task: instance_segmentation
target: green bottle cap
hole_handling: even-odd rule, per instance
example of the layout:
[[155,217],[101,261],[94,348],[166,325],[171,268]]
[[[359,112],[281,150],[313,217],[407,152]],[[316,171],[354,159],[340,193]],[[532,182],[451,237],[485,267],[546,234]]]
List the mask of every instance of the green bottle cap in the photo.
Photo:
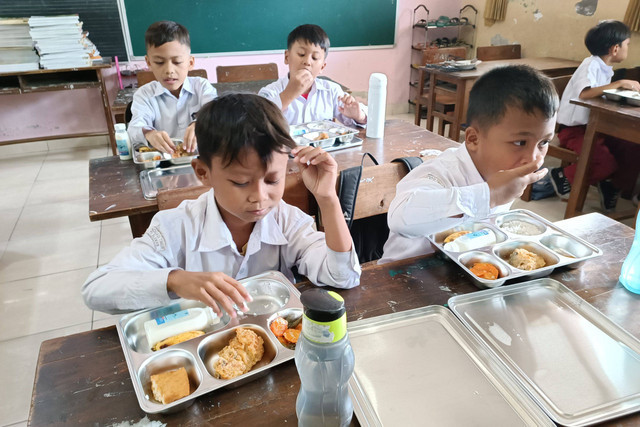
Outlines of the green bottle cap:
[[304,307],[304,311],[302,332],[308,340],[318,343],[329,343],[336,342],[343,338],[346,334],[346,310],[344,304],[344,300],[340,295],[333,291],[327,291],[323,289],[311,289],[301,293],[301,301]]

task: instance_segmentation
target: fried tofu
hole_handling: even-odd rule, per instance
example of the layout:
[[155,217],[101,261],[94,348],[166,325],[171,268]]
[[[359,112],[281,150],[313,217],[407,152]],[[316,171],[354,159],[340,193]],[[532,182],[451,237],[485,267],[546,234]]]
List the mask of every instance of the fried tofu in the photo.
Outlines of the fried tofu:
[[185,368],[182,367],[177,369],[154,375],[151,375],[151,387],[154,399],[164,404],[167,404],[173,402],[189,395],[190,393],[190,388],[188,375]]
[[250,329],[242,328],[237,328],[235,337],[230,340],[229,344],[222,349],[218,354],[218,358],[214,364],[214,369],[216,378],[225,379],[231,379],[250,371],[253,366],[261,360],[264,354],[264,343],[263,339]]

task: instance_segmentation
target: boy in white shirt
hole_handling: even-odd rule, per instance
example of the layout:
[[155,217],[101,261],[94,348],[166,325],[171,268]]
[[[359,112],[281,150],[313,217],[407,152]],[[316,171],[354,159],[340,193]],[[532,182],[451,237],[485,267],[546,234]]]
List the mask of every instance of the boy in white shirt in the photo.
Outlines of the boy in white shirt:
[[[136,239],[110,262],[90,275],[81,291],[89,308],[107,312],[117,312],[166,305],[176,296],[201,301],[220,313],[219,305],[234,318],[233,303],[242,308],[244,303],[251,300],[249,294],[237,280],[269,270],[278,270],[293,281],[292,267],[318,285],[349,288],[359,285],[360,267],[336,192],[337,164],[331,156],[319,148],[296,146],[289,134],[289,126],[276,105],[258,95],[244,94],[231,94],[216,99],[203,107],[199,114],[196,129],[199,157],[191,162],[196,174],[203,183],[214,188],[195,200],[185,200],[177,208],[158,212],[144,235]],[[304,184],[315,197],[323,219],[325,233],[314,230],[312,217],[282,201],[290,153],[301,170]]]
[[543,177],[548,170],[540,169],[554,133],[558,96],[550,80],[536,70],[526,66],[508,66],[492,70],[477,80],[470,93],[464,144],[459,147],[448,149],[436,158],[425,162],[413,170],[398,183],[396,195],[390,206],[388,217],[390,235],[384,247],[384,254],[379,263],[408,258],[434,252],[427,235],[451,228],[470,220],[482,218],[494,213],[507,211],[515,198],[519,197],[527,186]]
[[[606,89],[620,89],[640,90],[640,83],[632,80],[621,80],[611,83],[611,79],[614,74],[612,64],[619,63],[627,58],[630,39],[630,30],[625,24],[619,21],[610,20],[601,22],[589,30],[585,38],[585,44],[592,56],[584,59],[569,81],[562,95],[557,121],[560,125],[558,135],[560,145],[580,154],[589,117],[589,108],[569,103],[573,98],[588,99],[601,97]],[[640,154],[640,147],[633,143],[608,136],[600,136],[595,141],[589,173],[589,183],[598,185],[602,208],[606,211],[612,211],[616,205],[620,187],[628,180],[633,187],[638,173],[638,161]],[[555,168],[550,171],[551,181],[558,196],[568,200],[577,165],[573,164],[564,168]],[[620,168],[623,176],[618,176],[615,183],[609,179]]]
[[188,72],[193,69],[195,58],[191,55],[189,33],[185,27],[172,21],[160,21],[150,25],[145,34],[145,41],[147,52],[145,59],[156,80],[143,85],[135,92],[131,106],[132,118],[128,126],[128,133],[133,146],[142,144],[150,145],[159,151],[172,154],[176,148],[172,138],[183,139],[186,152],[192,152],[196,149],[195,126],[195,117],[200,108],[217,96],[216,90],[206,79],[199,77],[188,77]]
[[290,125],[305,123],[318,120],[331,120],[336,119],[347,126],[362,125],[366,124],[367,118],[365,107],[361,105],[351,95],[344,93],[339,85],[330,81],[317,78],[327,65],[326,60],[330,43],[328,36],[320,26],[309,24],[296,27],[288,36],[284,62],[289,66],[288,76],[268,85],[260,90],[258,94],[272,101],[280,107],[285,117]]

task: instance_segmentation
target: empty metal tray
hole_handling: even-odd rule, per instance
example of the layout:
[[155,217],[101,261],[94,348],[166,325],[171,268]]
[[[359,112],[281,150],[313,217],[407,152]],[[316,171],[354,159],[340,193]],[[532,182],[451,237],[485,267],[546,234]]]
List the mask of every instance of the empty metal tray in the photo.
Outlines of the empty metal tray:
[[564,425],[577,426],[596,423],[640,410],[640,342],[634,337],[559,282],[551,279],[539,279],[533,281],[452,297],[449,301],[449,306],[465,325],[493,351],[516,376],[522,385],[554,421]]
[[183,165],[164,168],[145,170],[140,172],[140,181],[145,199],[150,200],[156,199],[158,190],[162,188],[167,189],[181,188],[202,185],[196,176],[192,167],[190,164]]
[[355,413],[362,426],[398,425],[469,426],[553,426],[552,422],[521,388],[505,367],[471,334],[449,310],[441,306],[430,306],[349,323],[348,330],[356,361],[350,387]]

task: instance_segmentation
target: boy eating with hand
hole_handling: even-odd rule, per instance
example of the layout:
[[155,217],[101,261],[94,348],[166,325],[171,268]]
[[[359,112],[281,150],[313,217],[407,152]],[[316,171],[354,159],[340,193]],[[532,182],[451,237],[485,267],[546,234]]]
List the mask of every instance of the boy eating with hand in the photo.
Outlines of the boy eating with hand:
[[547,77],[527,66],[508,66],[492,70],[478,79],[470,92],[465,143],[459,147],[448,149],[438,157],[422,164],[413,170],[398,183],[396,195],[389,208],[388,223],[391,230],[380,263],[431,253],[433,251],[427,235],[454,227],[466,221],[484,218],[491,214],[507,211],[514,199],[520,196],[528,185],[539,180],[547,173],[547,169],[540,169],[553,136],[559,100],[553,85]]
[[326,66],[326,60],[330,43],[328,36],[320,26],[309,24],[305,24],[294,29],[288,36],[285,54],[285,62],[289,67],[288,76],[268,85],[260,90],[258,94],[270,100],[280,107],[285,117],[290,125],[322,120],[330,120],[335,119],[347,126],[364,125],[367,121],[366,108],[356,101],[351,95],[344,93],[340,86],[334,82],[318,78]]
[[[277,106],[258,95],[230,94],[216,99],[205,106],[199,114],[196,129],[199,158],[191,161],[197,177],[212,189],[195,200],[185,200],[176,208],[158,212],[144,235],[136,239],[110,262],[90,275],[81,291],[89,308],[107,312],[120,312],[165,305],[177,296],[204,302],[220,315],[220,306],[234,318],[233,304],[241,308],[251,297],[237,280],[269,270],[278,270],[293,281],[292,267],[315,284],[349,289],[359,284],[360,267],[336,192],[337,165],[334,159],[320,148],[297,147],[289,135],[289,127]],[[324,233],[313,230],[313,218],[283,201],[289,152],[300,168],[304,184],[315,197],[323,219]]]

